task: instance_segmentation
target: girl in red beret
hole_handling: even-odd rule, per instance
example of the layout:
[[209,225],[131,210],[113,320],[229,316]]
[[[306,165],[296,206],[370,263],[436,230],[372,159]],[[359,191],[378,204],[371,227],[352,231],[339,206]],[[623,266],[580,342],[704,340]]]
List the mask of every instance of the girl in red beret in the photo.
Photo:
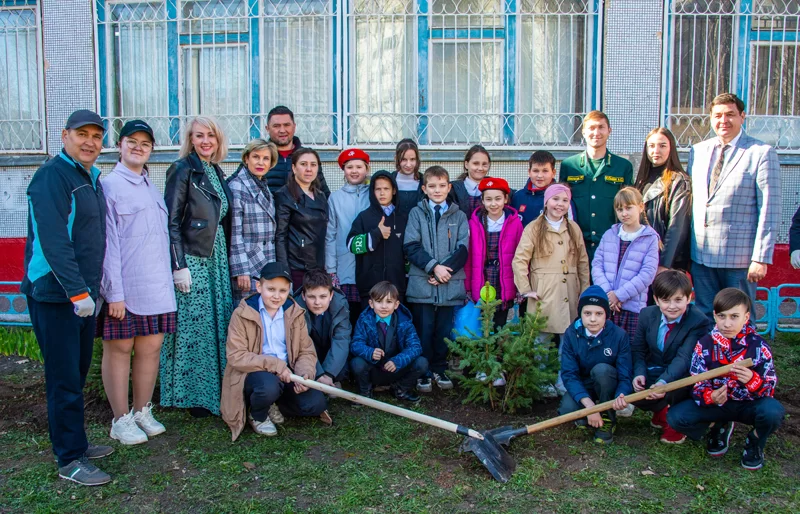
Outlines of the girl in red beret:
[[507,182],[501,178],[485,178],[479,182],[478,188],[481,194],[481,204],[474,209],[469,220],[470,236],[469,247],[470,251],[465,268],[467,297],[477,303],[480,298],[480,291],[487,281],[496,289],[498,299],[502,301],[495,314],[494,325],[500,328],[506,324],[509,310],[513,305],[517,292],[515,285],[512,264],[516,249],[523,231],[523,226],[516,210],[508,205],[510,190]]
[[331,275],[335,286],[341,290],[347,298],[349,305],[351,322],[353,327],[361,311],[361,300],[356,284],[355,270],[356,268],[355,255],[348,250],[347,237],[358,214],[369,207],[369,187],[366,182],[370,172],[370,156],[365,152],[357,148],[350,148],[341,152],[338,158],[338,163],[344,173],[345,184],[331,195],[328,201],[329,214],[326,241],[325,263],[327,272]]

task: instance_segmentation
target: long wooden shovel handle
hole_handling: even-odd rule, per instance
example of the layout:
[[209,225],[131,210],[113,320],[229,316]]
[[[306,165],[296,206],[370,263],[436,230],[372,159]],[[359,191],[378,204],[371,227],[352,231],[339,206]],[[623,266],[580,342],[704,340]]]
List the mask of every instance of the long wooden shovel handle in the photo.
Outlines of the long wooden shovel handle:
[[[654,393],[664,393],[690,386],[696,383],[718,377],[730,373],[731,367],[735,365],[748,368],[753,366],[752,358],[744,360],[696,375],[683,378],[676,381],[625,396],[626,403],[633,403],[641,400]],[[591,407],[586,408],[543,421],[526,427],[527,433],[529,434],[557,426],[561,424],[580,419],[595,413],[606,411],[613,407],[614,399]]]
[[325,393],[392,414],[446,430],[455,433],[468,436],[476,439],[483,440],[484,438],[482,434],[476,431],[460,425],[392,405],[362,396],[340,389],[323,384],[313,380],[308,380],[298,375],[292,374],[290,379],[294,382],[299,383],[307,387],[318,390]]

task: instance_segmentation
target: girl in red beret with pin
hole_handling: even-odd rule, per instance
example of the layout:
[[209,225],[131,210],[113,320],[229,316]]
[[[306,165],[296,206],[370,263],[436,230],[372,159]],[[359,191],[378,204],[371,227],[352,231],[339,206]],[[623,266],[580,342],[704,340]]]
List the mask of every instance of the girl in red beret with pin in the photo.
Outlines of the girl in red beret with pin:
[[501,327],[506,324],[509,311],[517,295],[512,264],[515,252],[523,232],[523,226],[516,210],[508,205],[510,190],[507,181],[501,178],[485,178],[477,185],[481,195],[481,203],[471,214],[469,221],[470,236],[469,247],[470,251],[465,268],[467,297],[477,303],[480,298],[480,291],[487,281],[496,289],[498,299],[502,301],[494,316],[494,326]]

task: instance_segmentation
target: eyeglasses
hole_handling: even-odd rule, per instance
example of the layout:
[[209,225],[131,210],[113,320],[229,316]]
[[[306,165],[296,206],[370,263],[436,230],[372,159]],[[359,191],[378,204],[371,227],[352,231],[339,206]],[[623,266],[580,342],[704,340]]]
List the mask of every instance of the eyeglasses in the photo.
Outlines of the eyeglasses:
[[143,150],[149,151],[153,149],[153,145],[151,142],[143,141],[141,142],[130,138],[126,138],[125,143],[128,148],[132,150],[139,147]]

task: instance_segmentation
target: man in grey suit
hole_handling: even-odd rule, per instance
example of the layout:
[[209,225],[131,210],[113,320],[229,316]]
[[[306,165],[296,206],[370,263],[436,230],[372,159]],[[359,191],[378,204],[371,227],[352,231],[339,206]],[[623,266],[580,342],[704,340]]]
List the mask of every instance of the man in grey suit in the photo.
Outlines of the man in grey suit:
[[744,291],[755,301],[756,283],[764,278],[771,263],[779,224],[781,203],[779,162],[775,149],[743,132],[742,127],[745,117],[743,101],[733,94],[725,93],[715,97],[711,104],[711,125],[717,137],[695,144],[689,153],[688,171],[692,180],[693,210],[693,227],[691,243],[692,270],[697,306],[713,321],[713,298],[721,289],[734,286]]

